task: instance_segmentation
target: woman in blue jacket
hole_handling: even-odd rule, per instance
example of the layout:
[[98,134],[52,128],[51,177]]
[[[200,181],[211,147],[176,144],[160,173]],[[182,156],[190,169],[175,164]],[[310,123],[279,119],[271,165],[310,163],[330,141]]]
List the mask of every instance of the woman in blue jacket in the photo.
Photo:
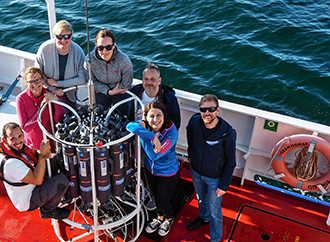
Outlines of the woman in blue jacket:
[[175,147],[178,137],[178,132],[174,124],[168,117],[166,113],[166,109],[164,105],[158,102],[152,102],[147,104],[144,110],[144,115],[145,119],[137,122],[130,122],[126,129],[140,136],[141,144],[146,154],[144,162],[146,168],[145,170],[148,183],[152,192],[155,196],[158,217],[148,224],[146,228],[146,233],[151,233],[157,230],[159,235],[163,236],[167,235],[174,220],[173,217],[173,209],[170,203],[170,200],[180,177],[179,170],[179,163],[176,157],[175,151]]

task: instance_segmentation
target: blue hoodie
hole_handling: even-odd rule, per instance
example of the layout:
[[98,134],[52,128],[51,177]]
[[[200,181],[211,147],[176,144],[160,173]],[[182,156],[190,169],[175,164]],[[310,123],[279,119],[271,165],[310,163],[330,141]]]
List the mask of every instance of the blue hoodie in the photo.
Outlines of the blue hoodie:
[[218,186],[222,190],[226,191],[231,182],[233,172],[236,165],[236,131],[226,121],[219,117],[218,117],[220,124],[213,134],[212,134],[205,140],[201,126],[203,121],[200,114],[196,114],[191,117],[187,126],[188,156],[191,160],[191,166],[194,171],[203,176],[214,178],[222,178]]
[[154,152],[154,148],[153,141],[156,135],[156,134],[148,130],[138,123],[142,120],[134,122],[131,122],[126,126],[127,130],[136,134],[140,135],[141,145],[145,151],[146,155],[144,162],[147,169],[153,174],[159,176],[171,176],[177,173],[179,168],[179,163],[176,157],[175,150],[176,143],[178,138],[178,132],[175,126],[172,121],[170,127],[164,129],[158,138],[162,146],[161,151],[157,153]]

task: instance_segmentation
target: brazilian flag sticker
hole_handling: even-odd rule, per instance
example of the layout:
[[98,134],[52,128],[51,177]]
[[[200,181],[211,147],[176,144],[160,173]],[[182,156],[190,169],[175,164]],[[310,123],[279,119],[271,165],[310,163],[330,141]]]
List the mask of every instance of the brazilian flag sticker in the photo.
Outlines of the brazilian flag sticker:
[[278,124],[278,122],[273,121],[269,120],[265,120],[264,127],[264,129],[269,130],[275,132],[277,132]]

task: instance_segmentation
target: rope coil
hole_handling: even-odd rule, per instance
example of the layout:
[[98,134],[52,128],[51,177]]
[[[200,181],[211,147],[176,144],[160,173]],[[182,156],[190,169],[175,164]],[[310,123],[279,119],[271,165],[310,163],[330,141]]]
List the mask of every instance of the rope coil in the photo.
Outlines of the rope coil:
[[318,152],[315,150],[311,151],[313,152],[308,152],[308,147],[305,147],[295,153],[295,157],[296,157],[293,167],[293,174],[301,181],[305,181],[312,180],[317,177],[317,176],[319,170],[317,165],[318,161]]

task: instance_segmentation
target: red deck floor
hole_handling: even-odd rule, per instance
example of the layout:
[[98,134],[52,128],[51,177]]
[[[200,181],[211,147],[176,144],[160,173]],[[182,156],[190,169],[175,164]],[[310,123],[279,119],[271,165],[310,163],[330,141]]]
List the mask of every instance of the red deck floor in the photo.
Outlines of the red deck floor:
[[[234,180],[223,200],[223,236],[222,241],[229,242],[228,237],[233,242],[272,241],[303,242],[307,241],[316,242],[326,242],[330,241],[330,228],[327,227],[326,222],[330,208],[325,206],[282,194],[277,192],[260,187],[253,183],[245,185],[241,187],[238,180]],[[1,181],[0,184],[0,203],[3,207],[0,211],[0,242],[21,242],[25,241],[34,242],[44,241],[51,242],[59,241],[55,234],[50,220],[41,219],[38,211],[28,212],[18,212],[11,203]],[[194,193],[188,201],[177,217],[169,234],[160,241],[165,242],[205,242],[209,241],[209,226],[205,226],[195,231],[187,231],[186,224],[198,215],[197,201]],[[138,242],[149,242],[150,240],[144,237],[139,237]],[[85,240],[78,241],[94,241],[94,239]]]

